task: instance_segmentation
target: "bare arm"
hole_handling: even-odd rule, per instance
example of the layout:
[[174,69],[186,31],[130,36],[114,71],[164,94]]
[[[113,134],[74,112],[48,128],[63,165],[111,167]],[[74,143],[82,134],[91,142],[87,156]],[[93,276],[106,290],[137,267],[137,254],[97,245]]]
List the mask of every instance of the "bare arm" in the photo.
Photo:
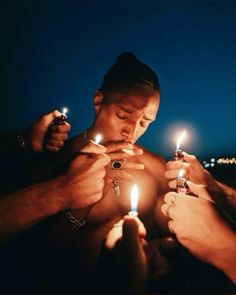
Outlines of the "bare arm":
[[[107,150],[104,147],[88,142],[87,149],[98,154],[81,154],[74,159],[70,164],[68,172],[50,181],[36,184],[17,192],[7,195],[0,200],[0,242],[4,242],[12,237],[16,234],[32,226],[38,222],[65,209],[71,209],[84,208],[100,200],[102,196],[102,192],[104,184],[105,167],[109,162],[109,157],[103,153]],[[86,146],[83,150],[86,151]]]
[[219,186],[223,193],[226,199],[228,204],[231,204],[236,210],[236,189],[228,186],[224,184],[217,181],[216,182]]
[[165,195],[165,204],[161,207],[162,212],[169,220],[168,225],[170,229],[176,236],[179,242],[191,252],[195,256],[202,260],[211,264],[221,270],[236,284],[236,270],[235,266],[236,256],[236,233],[226,222],[219,213],[215,205],[206,189],[203,185],[197,185],[189,181],[188,184],[191,190],[196,197],[191,196],[180,193],[170,192]]
[[55,214],[63,209],[63,200],[59,193],[58,194],[55,184],[55,180],[50,182],[44,183],[34,185],[17,192],[4,196],[0,201],[0,243],[10,239],[16,234],[27,229],[37,223],[41,220]]
[[68,137],[67,133],[70,131],[71,127],[69,123],[65,122],[60,126],[52,125],[55,119],[60,117],[61,113],[56,110],[43,115],[36,121],[27,128],[26,130],[19,132],[6,133],[0,134],[0,156],[3,157],[7,154],[12,155],[10,154],[15,153],[24,152],[28,150],[35,152],[42,152],[43,149],[54,152],[59,151],[60,147],[64,146],[64,142]]

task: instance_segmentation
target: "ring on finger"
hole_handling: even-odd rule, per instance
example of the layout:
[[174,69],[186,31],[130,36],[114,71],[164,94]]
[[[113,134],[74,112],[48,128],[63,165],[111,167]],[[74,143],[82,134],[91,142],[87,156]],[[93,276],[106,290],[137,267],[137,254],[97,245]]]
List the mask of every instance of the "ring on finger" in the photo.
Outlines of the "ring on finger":
[[122,168],[122,162],[117,160],[116,161],[112,161],[111,164],[111,168],[115,170],[118,170]]
[[111,168],[115,170],[121,170],[122,169],[124,164],[126,161],[126,159],[122,160],[116,160],[111,162]]

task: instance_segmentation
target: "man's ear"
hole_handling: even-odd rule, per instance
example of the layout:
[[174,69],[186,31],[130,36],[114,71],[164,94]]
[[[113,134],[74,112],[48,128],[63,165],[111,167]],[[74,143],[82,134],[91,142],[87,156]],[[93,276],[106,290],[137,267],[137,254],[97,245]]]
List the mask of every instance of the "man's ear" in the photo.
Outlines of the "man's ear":
[[94,105],[95,111],[97,114],[100,110],[103,103],[104,97],[101,91],[97,90],[96,90],[94,94]]

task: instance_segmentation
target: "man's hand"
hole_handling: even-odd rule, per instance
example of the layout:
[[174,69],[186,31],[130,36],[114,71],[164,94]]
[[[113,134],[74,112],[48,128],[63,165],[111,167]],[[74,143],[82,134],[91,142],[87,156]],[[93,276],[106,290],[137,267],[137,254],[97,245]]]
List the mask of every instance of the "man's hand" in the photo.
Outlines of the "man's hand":
[[63,203],[63,209],[79,209],[84,208],[94,203],[98,202],[101,198],[104,185],[105,170],[105,166],[109,164],[110,160],[108,156],[105,154],[106,148],[91,141],[82,148],[83,154],[80,154],[70,163],[69,170],[65,175],[59,177],[57,183],[59,184],[57,187]]
[[114,225],[107,235],[105,239],[104,245],[105,249],[109,254],[110,261],[113,254],[113,259],[111,260],[115,263],[112,266],[115,270],[116,273],[120,271],[121,282],[124,281],[128,284],[124,289],[127,293],[124,294],[142,294],[145,284],[147,273],[147,259],[144,247],[146,247],[146,242],[145,240],[146,232],[145,228],[143,224],[137,217],[125,216],[124,218]]
[[65,140],[69,137],[67,135],[71,128],[70,124],[66,122],[59,126],[55,125],[52,125],[53,121],[61,116],[60,112],[56,110],[43,115],[35,122],[23,133],[23,137],[28,147],[32,150],[36,152],[41,152],[45,149],[52,152],[58,152],[63,145]]
[[213,196],[218,195],[222,193],[222,191],[219,185],[214,179],[210,173],[205,169],[203,167],[198,160],[194,155],[190,155],[184,152],[183,151],[184,162],[178,161],[171,161],[167,163],[167,170],[165,173],[166,177],[170,180],[169,183],[169,187],[173,189],[177,188],[176,187],[176,179],[178,175],[180,169],[184,169],[184,177],[188,179],[197,184],[205,185]]
[[204,186],[191,183],[193,182],[188,181],[189,188],[198,198],[180,193],[170,192],[166,194],[164,199],[165,203],[161,209],[162,213],[170,219],[169,223],[168,223],[170,231],[174,233],[181,244],[185,247],[194,255],[202,260],[213,264],[218,267],[221,260],[225,258],[225,251],[227,252],[236,241],[236,235],[230,229],[230,228],[219,214],[213,202],[211,197]]
[[115,142],[107,145],[106,146],[107,152],[112,161],[116,160],[120,160],[130,158],[134,156],[142,155],[143,154],[143,150],[139,148],[140,149],[134,148],[135,147],[131,144],[126,142]]
[[[108,183],[112,181],[112,177],[116,177],[120,179],[124,179],[133,182],[134,180],[131,171],[134,170],[142,170],[145,168],[143,163],[138,162],[137,159],[135,162],[135,157],[143,154],[143,150],[139,148],[135,148],[132,144],[125,142],[115,142],[109,144],[105,146],[106,148],[106,154],[110,157],[111,161],[109,166],[107,166],[107,173],[106,182],[109,182]],[[119,168],[115,168],[117,164]]]

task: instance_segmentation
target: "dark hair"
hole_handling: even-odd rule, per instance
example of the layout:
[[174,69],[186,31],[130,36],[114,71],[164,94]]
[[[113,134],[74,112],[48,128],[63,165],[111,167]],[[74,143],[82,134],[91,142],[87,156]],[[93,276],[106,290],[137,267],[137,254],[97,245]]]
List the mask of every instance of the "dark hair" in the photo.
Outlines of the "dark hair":
[[110,68],[104,77],[103,82],[100,88],[101,92],[105,93],[114,92],[126,92],[136,88],[140,85],[147,85],[150,91],[160,91],[159,79],[155,72],[148,66],[140,61],[133,53],[129,52],[125,52],[118,56],[116,63]]

